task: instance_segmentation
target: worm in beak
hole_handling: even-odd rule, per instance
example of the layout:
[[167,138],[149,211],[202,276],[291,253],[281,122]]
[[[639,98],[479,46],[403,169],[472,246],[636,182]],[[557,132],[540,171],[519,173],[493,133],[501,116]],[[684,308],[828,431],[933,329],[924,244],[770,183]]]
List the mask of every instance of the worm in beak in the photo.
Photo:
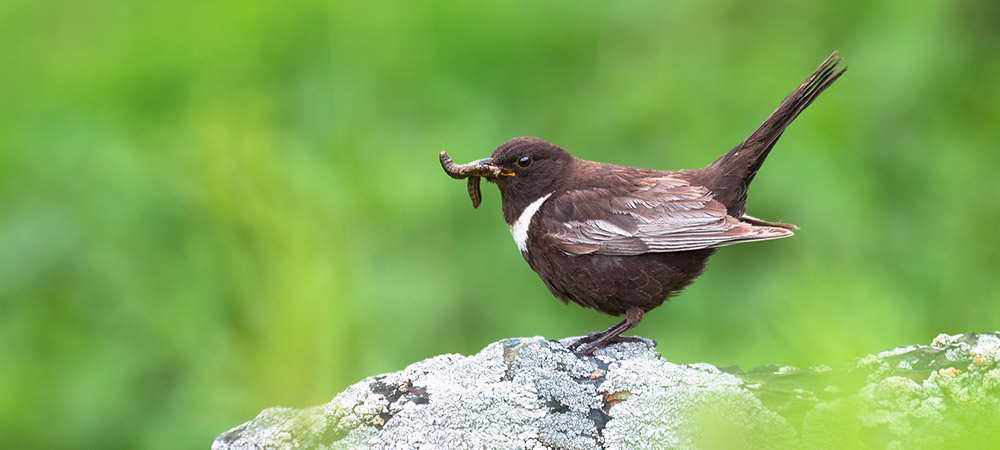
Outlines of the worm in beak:
[[440,162],[446,174],[455,179],[459,179],[468,178],[467,186],[469,195],[474,207],[477,208],[481,203],[482,198],[480,188],[480,177],[489,177],[514,176],[514,172],[497,166],[493,165],[490,158],[483,159],[460,165],[454,163],[444,150],[440,154]]

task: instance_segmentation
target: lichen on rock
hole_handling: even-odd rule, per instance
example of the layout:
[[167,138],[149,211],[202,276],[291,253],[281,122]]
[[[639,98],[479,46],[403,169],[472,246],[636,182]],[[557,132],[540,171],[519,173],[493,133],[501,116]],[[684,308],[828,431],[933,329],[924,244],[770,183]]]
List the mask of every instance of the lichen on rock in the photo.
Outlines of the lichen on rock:
[[248,422],[220,435],[213,444],[214,449],[370,448],[381,449],[616,449],[669,448],[922,448],[1000,442],[1000,333],[971,334],[938,336],[931,345],[902,347],[867,357],[839,369],[766,366],[746,372],[704,364],[677,365],[661,358],[651,340],[614,343],[589,357],[567,351],[565,341],[549,341],[540,337],[507,339],[491,344],[473,356],[444,355],[418,362],[398,372],[371,377],[351,386],[325,405],[304,409],[270,408]]

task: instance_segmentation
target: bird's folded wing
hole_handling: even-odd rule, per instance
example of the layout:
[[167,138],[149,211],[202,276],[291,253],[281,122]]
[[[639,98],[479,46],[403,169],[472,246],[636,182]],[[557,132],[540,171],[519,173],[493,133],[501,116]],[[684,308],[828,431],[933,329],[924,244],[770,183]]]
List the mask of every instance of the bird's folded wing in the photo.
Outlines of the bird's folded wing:
[[711,194],[705,187],[689,185],[686,181],[671,177],[639,179],[625,195],[602,187],[568,191],[549,199],[547,207],[550,213],[539,216],[539,231],[555,241],[562,250],[572,254],[631,255],[704,249],[749,241],[775,239],[792,235],[791,231],[779,227],[755,226],[728,215],[725,206],[712,198]]

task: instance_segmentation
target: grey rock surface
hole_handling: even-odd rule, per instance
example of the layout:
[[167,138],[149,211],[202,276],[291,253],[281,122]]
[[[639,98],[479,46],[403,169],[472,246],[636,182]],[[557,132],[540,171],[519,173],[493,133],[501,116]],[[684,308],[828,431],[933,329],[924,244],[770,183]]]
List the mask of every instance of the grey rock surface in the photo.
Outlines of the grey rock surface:
[[352,386],[324,405],[304,409],[272,408],[216,438],[212,449],[374,448],[379,449],[593,449],[696,448],[979,448],[1000,448],[1000,425],[1000,333],[975,334],[938,336],[931,345],[902,347],[858,360],[841,369],[767,366],[746,372],[703,364],[678,365],[662,359],[650,340],[616,343],[600,350],[591,358],[565,350],[565,341],[548,341],[540,337],[507,339],[491,344],[474,356],[443,355],[415,363],[399,372],[371,377]]

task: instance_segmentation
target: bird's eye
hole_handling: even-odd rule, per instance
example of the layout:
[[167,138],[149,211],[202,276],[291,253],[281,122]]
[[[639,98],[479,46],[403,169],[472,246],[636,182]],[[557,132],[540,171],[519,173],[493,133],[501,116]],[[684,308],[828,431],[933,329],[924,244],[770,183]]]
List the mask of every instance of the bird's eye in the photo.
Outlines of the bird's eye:
[[519,158],[517,162],[519,166],[523,168],[527,168],[531,164],[532,160],[530,156],[521,156],[523,157]]

